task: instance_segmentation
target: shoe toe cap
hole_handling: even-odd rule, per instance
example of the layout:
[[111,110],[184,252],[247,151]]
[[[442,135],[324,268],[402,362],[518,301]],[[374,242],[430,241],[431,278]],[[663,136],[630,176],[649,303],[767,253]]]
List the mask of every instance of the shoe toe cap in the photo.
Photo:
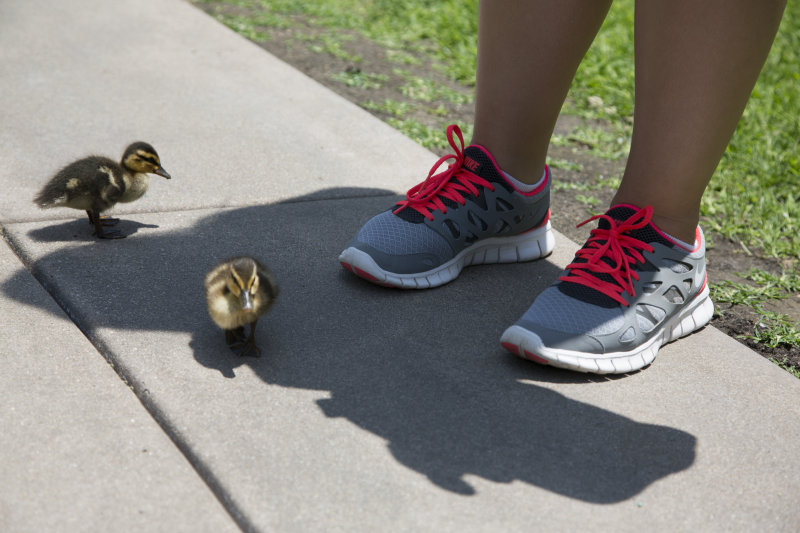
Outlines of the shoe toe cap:
[[448,260],[453,256],[452,248],[443,237],[423,224],[416,224],[405,221],[387,211],[372,218],[362,227],[348,246],[358,249],[370,255],[377,264],[386,271],[397,273],[407,273],[424,272],[439,266]]

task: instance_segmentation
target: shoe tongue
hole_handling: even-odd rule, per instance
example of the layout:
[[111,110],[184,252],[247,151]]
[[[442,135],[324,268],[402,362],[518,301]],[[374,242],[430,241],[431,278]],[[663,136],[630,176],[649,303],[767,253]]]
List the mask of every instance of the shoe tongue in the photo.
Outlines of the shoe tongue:
[[[605,214],[610,217],[618,221],[624,221],[634,215],[638,211],[630,206],[622,205],[618,205],[610,208]],[[606,229],[608,228],[608,224],[605,220],[601,220],[600,227],[603,227],[604,224]]]
[[464,155],[463,168],[478,175],[482,175],[482,173],[486,167],[493,167],[490,159],[485,151],[481,147],[474,145],[469,145],[464,151]]
[[464,151],[464,160],[461,167],[491,182],[497,184],[510,192],[514,190],[503,175],[490,153],[482,147],[477,145],[470,145]]
[[[613,299],[598,291],[576,283],[559,283],[558,288],[562,293],[573,298],[601,307],[612,308],[620,305]],[[647,243],[659,242],[668,246],[673,244],[663,237],[651,222],[643,227],[628,231],[626,235]],[[624,222],[636,214],[639,210],[633,207],[625,205],[618,205],[611,208],[604,214],[618,222]],[[606,219],[600,218],[597,226],[601,229],[610,229],[610,224]],[[597,272],[594,276],[603,281],[611,282],[612,278],[607,274]],[[601,259],[610,266],[614,266],[610,259]],[[576,258],[575,263],[581,263],[587,261],[582,258]]]
[[[650,221],[646,226],[627,232],[628,235],[643,242],[650,243],[656,242],[670,246],[673,244],[662,236]],[[639,210],[631,206],[625,205],[618,205],[610,208],[605,214],[609,217],[619,222],[624,222],[637,213]],[[602,229],[610,229],[610,223],[604,219],[600,219],[598,227]]]
[[[505,179],[502,178],[491,157],[487,151],[481,147],[476,145],[471,145],[464,149],[464,158],[461,167],[491,182],[497,183],[508,189],[510,186]],[[414,209],[404,209],[395,214],[408,222],[415,223],[422,223],[425,219],[423,215],[418,212]],[[450,199],[444,198],[443,202],[449,209],[458,205]]]

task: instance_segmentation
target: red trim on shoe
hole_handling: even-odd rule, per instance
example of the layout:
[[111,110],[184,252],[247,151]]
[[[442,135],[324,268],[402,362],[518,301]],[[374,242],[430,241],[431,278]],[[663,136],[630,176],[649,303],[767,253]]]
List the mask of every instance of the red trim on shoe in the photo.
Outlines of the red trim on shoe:
[[501,342],[501,346],[508,351],[515,355],[520,356],[521,356],[521,354],[518,346],[512,343],[508,342]]
[[708,275],[706,271],[704,274],[704,280],[702,285],[698,291],[697,295],[701,294],[706,287],[708,278]]
[[[702,245],[702,235],[699,225],[696,229],[695,235],[694,248],[688,248],[680,243],[675,241],[675,239],[661,230],[656,224],[651,221],[651,225],[659,235],[681,249],[693,253],[699,251]],[[631,204],[618,204],[610,207],[610,209],[618,207],[626,207],[638,211],[642,208],[640,208]]]
[[382,283],[379,279],[375,277],[363,270],[357,267],[352,266],[348,263],[341,261],[340,264],[347,270],[356,275],[374,283],[380,284]]
[[546,215],[540,224],[532,228],[521,233],[522,234],[538,230],[545,226],[549,221],[551,214],[550,208],[549,210],[548,208]]
[[702,232],[699,226],[696,229],[695,236],[696,234],[695,241],[695,245],[694,249],[690,250],[691,253],[695,253],[699,251],[701,248],[703,244],[703,237]]
[[524,352],[525,357],[535,362],[542,364],[549,365],[550,361],[530,352],[526,350]]
[[676,241],[673,237],[669,235],[664,232],[653,223],[651,223],[652,226],[660,236],[664,238],[670,242],[675,246],[681,249],[690,253],[694,253],[698,251],[701,247],[702,243],[701,232],[699,226],[696,228],[694,246],[693,248],[686,247],[681,243]]
[[352,267],[352,270],[356,275],[374,283],[382,283],[379,279],[363,270],[356,267]]
[[386,287],[394,288],[395,286],[380,280],[374,276],[363,270],[357,267],[355,267],[346,262],[340,261],[340,263],[345,269],[361,278],[373,283],[381,286]]
[[549,365],[551,362],[533,353],[526,350],[520,350],[520,347],[515,344],[508,342],[502,342],[501,345],[504,349],[517,356],[522,357],[541,364]]
[[479,148],[487,155],[492,163],[499,172],[502,178],[518,193],[524,196],[533,196],[543,191],[551,179],[551,174],[548,165],[545,165],[544,172],[545,170],[545,178],[540,185],[533,190],[527,192],[519,190],[514,184],[508,181],[503,174],[502,169],[493,156],[484,146],[476,144],[471,144],[470,146]]

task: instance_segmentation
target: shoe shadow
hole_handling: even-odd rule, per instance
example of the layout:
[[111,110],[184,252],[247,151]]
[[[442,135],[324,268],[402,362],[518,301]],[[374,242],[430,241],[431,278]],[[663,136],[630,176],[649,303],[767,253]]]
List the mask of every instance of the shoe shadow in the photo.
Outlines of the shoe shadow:
[[[248,366],[265,384],[327,392],[330,397],[316,403],[327,418],[342,418],[385,441],[394,459],[447,491],[468,496],[477,492],[472,477],[500,483],[519,481],[586,502],[613,503],[633,497],[654,482],[690,467],[695,459],[696,438],[680,429],[640,422],[570,398],[556,390],[558,380],[594,380],[519,360],[499,348],[499,334],[526,310],[536,294],[558,276],[559,268],[547,262],[468,267],[454,283],[426,291],[403,291],[373,286],[343,270],[334,259],[369,215],[389,206],[398,198],[361,189],[359,198],[328,200],[317,194],[283,203],[220,211],[181,231],[142,235],[112,243],[114,254],[105,246],[60,247],[27,266],[123,375],[142,363],[114,343],[113,330],[186,332],[192,336],[188,346],[197,364],[233,379],[240,367]],[[273,271],[282,290],[273,310],[259,321],[256,339],[263,355],[259,358],[239,357],[228,350],[222,333],[207,316],[202,291],[202,275],[220,259],[242,253],[260,257]],[[21,299],[13,277],[0,287],[9,298]],[[87,264],[104,265],[83,276]],[[29,238],[44,238],[38,229]],[[137,384],[137,375],[128,375],[129,382]],[[183,347],[173,346],[173,358]]]

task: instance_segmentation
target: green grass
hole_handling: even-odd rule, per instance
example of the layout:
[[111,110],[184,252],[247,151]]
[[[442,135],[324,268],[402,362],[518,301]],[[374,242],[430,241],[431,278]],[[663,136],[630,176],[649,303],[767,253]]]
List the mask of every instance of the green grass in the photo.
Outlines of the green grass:
[[216,18],[235,31],[248,39],[256,41],[269,39],[269,35],[265,32],[257,29],[258,25],[254,23],[254,21],[248,17],[242,16],[225,16]]
[[598,206],[601,202],[597,197],[590,195],[576,194],[575,199],[585,205],[590,206]]
[[583,170],[583,166],[580,164],[570,160],[559,158],[548,157],[547,163],[550,168],[556,169],[560,169],[579,172]]
[[799,347],[800,343],[800,328],[788,316],[765,309],[764,305],[769,301],[785,299],[800,291],[800,275],[797,271],[785,272],[780,275],[774,275],[759,269],[754,269],[739,275],[753,283],[749,284],[725,281],[710,284],[712,300],[719,304],[726,303],[750,307],[761,317],[752,335],[744,335],[743,337],[772,348],[782,345]]
[[318,36],[309,36],[305,38],[309,43],[309,48],[316,53],[323,53],[355,63],[363,61],[361,57],[349,53],[344,49],[343,44],[348,41],[352,40],[352,36],[336,34],[338,35],[325,34]]
[[589,154],[605,159],[618,160],[626,157],[630,148],[630,129],[624,125],[615,124],[604,127],[595,127],[583,126],[578,128],[571,134],[564,138],[566,145],[578,145],[587,149]]
[[[310,19],[313,24],[322,27],[357,31],[395,53],[401,52],[408,58],[407,51],[422,53],[437,59],[442,69],[455,80],[470,85],[474,85],[475,58],[477,50],[477,0],[460,1],[454,0],[305,0],[301,3],[294,0],[195,0],[205,4],[223,3],[246,8],[257,8],[264,13],[265,26],[269,26],[270,19],[280,23],[291,16],[301,14]],[[220,21],[240,31],[229,23],[229,17],[221,17]]]
[[365,73],[357,70],[342,72],[332,75],[332,78],[348,86],[364,89],[375,89],[380,88],[387,79],[385,75],[381,74],[377,74]]
[[[597,175],[594,179],[579,182],[557,181],[553,181],[552,188],[557,191],[565,190],[566,191],[594,191],[602,189],[607,189],[616,190],[619,185],[619,178],[606,178],[601,175]],[[559,168],[558,164],[560,160],[555,160],[549,159],[548,162],[555,168]]]
[[759,269],[753,269],[744,275],[744,277],[762,286],[774,286],[788,293],[796,292],[800,292],[800,271],[794,270],[789,272],[785,272],[780,275],[774,275]]
[[[633,66],[633,0],[617,0],[613,4],[603,25],[580,67],[573,82],[565,108],[565,112],[593,119],[604,119],[630,135],[630,122],[628,118],[633,114],[634,77]],[[589,100],[593,97],[601,98],[603,106],[596,106]]]
[[456,104],[465,104],[471,102],[471,97],[465,94],[451,89],[435,82],[418,77],[405,75],[405,83],[400,89],[401,93],[410,99],[428,103],[440,101],[444,101]]
[[742,337],[773,348],[781,345],[792,346],[800,346],[800,330],[791,321],[786,315],[776,313],[771,311],[761,310],[762,317],[759,323],[757,324],[753,335],[744,335]]
[[422,64],[422,61],[417,57],[405,51],[401,50],[392,49],[388,49],[386,53],[386,57],[388,61],[398,64],[405,65],[412,65],[417,66]]
[[721,282],[714,282],[710,284],[712,295],[712,300],[718,303],[728,303],[736,305],[741,305],[754,308],[772,299],[781,299],[785,297],[785,293],[776,287],[766,286],[754,286],[725,280]]
[[406,116],[411,111],[414,106],[406,102],[398,101],[391,99],[387,99],[382,102],[369,101],[361,104],[362,107],[371,111],[384,113],[392,116],[398,118]]
[[757,307],[769,300],[775,300],[787,298],[793,293],[800,292],[800,275],[797,271],[785,272],[777,276],[758,269],[753,269],[748,272],[739,274],[743,278],[749,280],[755,284],[745,284],[728,281],[724,281],[711,284],[712,296],[713,300],[720,303],[728,303],[753,307]]
[[[393,127],[401,132],[405,135],[419,144],[431,150],[441,150],[445,147],[441,130],[437,128],[432,128],[413,118],[399,118],[389,117],[386,122]],[[472,127],[462,127],[462,132],[465,139],[469,139],[472,134]]]
[[797,378],[800,379],[800,371],[789,363],[786,359],[780,360],[772,358],[771,361]]

